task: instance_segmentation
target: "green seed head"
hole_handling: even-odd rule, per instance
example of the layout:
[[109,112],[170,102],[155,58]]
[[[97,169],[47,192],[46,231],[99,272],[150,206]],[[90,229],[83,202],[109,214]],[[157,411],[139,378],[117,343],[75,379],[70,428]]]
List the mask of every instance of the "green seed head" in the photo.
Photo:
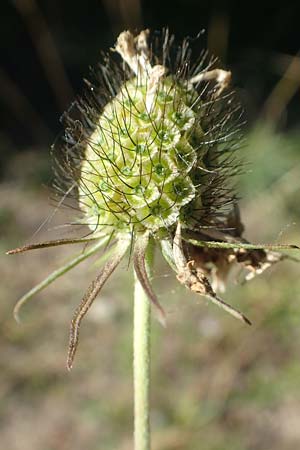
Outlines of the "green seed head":
[[196,112],[193,108],[191,99],[197,95],[192,86],[179,84],[173,77],[169,76],[161,79],[157,85],[155,94],[150,105],[147,95],[149,79],[145,78],[140,83],[136,77],[124,84],[115,98],[106,105],[90,138],[81,168],[81,177],[79,183],[79,198],[81,207],[93,228],[99,230],[104,227],[121,227],[123,232],[148,229],[152,232],[172,226],[178,218],[182,209],[195,198],[195,186],[190,175],[197,160],[197,151],[192,145]]
[[[212,72],[205,71],[203,59],[192,70],[183,45],[179,52],[180,57],[172,73],[167,66],[169,48],[165,47],[161,59],[150,53],[146,32],[141,32],[135,39],[130,32],[123,32],[119,37],[115,48],[126,64],[117,69],[115,62],[112,66],[110,57],[102,67],[100,88],[90,87],[90,96],[78,103],[82,121],[68,120],[71,124],[66,134],[71,142],[65,153],[68,157],[67,166],[74,165],[70,178],[75,174],[80,209],[83,213],[82,222],[88,224],[91,230],[101,234],[116,233],[137,233],[147,231],[154,237],[173,233],[179,220],[184,228],[191,229],[211,224],[213,213],[220,214],[222,207],[228,200],[224,184],[225,176],[222,172],[222,150],[228,134],[227,117],[232,109],[230,99],[220,101],[217,91],[221,80],[210,81]],[[217,70],[219,78],[226,72]],[[79,148],[80,158],[75,152]],[[224,153],[228,157],[228,147]]]

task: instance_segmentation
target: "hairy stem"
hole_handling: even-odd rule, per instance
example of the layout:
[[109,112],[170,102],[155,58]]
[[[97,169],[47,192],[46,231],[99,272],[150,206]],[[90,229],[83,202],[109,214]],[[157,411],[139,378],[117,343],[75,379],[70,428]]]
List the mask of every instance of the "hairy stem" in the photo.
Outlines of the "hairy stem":
[[[150,450],[150,404],[149,400],[150,384],[150,355],[151,345],[150,341],[151,331],[151,304],[135,273],[134,304],[134,325],[133,348],[134,359],[133,363],[134,367],[134,450]],[[151,270],[153,258],[153,244],[150,240],[146,253],[145,259],[148,275],[151,275]]]

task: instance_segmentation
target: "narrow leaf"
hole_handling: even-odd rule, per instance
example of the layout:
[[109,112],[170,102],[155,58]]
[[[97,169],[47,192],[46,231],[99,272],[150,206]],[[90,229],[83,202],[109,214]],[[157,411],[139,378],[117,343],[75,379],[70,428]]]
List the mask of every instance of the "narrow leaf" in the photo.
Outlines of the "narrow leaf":
[[219,297],[216,295],[210,295],[206,294],[205,297],[207,297],[210,301],[224,310],[230,314],[234,317],[240,320],[249,325],[252,325],[251,321],[242,313],[238,310],[230,305],[224,301]]
[[91,284],[77,309],[74,314],[71,324],[70,331],[69,348],[67,360],[67,366],[68,370],[71,370],[78,345],[80,326],[82,320],[90,308],[101,289],[107,280],[116,268],[122,259],[128,248],[130,243],[129,239],[120,241],[115,250],[114,254],[106,263],[98,276]]
[[137,277],[143,288],[148,297],[155,306],[158,312],[159,316],[158,315],[159,320],[163,326],[166,326],[166,320],[165,313],[158,300],[156,295],[153,290],[149,279],[146,267],[145,257],[147,249],[149,242],[149,234],[145,233],[143,236],[139,237],[135,244],[133,257],[133,261],[134,267]]
[[160,243],[162,251],[162,253],[165,259],[171,268],[172,268],[176,273],[177,269],[174,259],[172,245],[171,241],[167,239],[163,239]]
[[241,242],[234,243],[214,241],[197,241],[199,240],[185,238],[183,237],[182,239],[191,244],[195,246],[202,247],[212,248],[233,249],[257,250],[267,250],[271,251],[288,250],[295,249],[300,250],[299,246],[291,244],[253,244]]
[[54,271],[46,278],[38,284],[23,296],[20,299],[17,303],[14,309],[14,316],[17,322],[20,321],[19,317],[19,313],[22,306],[36,294],[45,288],[57,279],[66,273],[74,267],[98,251],[107,241],[110,237],[105,237],[99,242],[94,246],[88,249],[79,255],[74,258],[66,264],[60,268]]
[[47,241],[40,243],[28,244],[24,246],[13,249],[6,252],[7,255],[11,255],[25,252],[31,250],[40,249],[49,247],[53,247],[70,244],[86,243],[92,241],[97,240],[100,238],[98,237],[87,237],[85,238],[61,239]]

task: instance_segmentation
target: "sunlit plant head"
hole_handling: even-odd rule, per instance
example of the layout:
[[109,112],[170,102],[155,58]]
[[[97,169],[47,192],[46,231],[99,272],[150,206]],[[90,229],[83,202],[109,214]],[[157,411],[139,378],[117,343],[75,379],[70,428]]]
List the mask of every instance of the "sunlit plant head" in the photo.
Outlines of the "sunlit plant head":
[[[82,116],[76,123],[69,115],[66,119],[68,125],[63,169],[76,185],[79,205],[83,214],[82,222],[88,224],[91,230],[102,235],[113,233],[118,235],[130,233],[134,239],[139,233],[148,232],[154,239],[172,235],[179,220],[184,228],[197,228],[209,225],[217,216],[224,215],[224,207],[234,196],[228,185],[228,176],[234,174],[235,167],[231,156],[230,164],[231,174],[228,170],[228,153],[233,154],[238,140],[238,127],[227,123],[240,108],[233,100],[232,92],[221,98],[219,94],[227,86],[231,73],[220,70],[208,71],[207,64],[214,64],[204,56],[192,66],[188,49],[188,41],[178,48],[177,59],[174,67],[168,67],[172,40],[166,32],[160,45],[164,45],[162,55],[147,43],[148,31],[143,31],[135,37],[129,32],[121,33],[114,49],[123,59],[122,68],[114,60],[120,61],[119,55],[107,58],[99,68],[97,75],[100,86],[89,85],[89,96],[76,104]],[[78,170],[74,180],[74,165]]]
[[168,32],[150,36],[147,29],[134,36],[129,30],[121,33],[114,48],[94,70],[93,82],[87,82],[87,91],[64,117],[65,128],[63,148],[59,148],[56,167],[57,181],[64,198],[76,197],[80,212],[76,218],[77,224],[88,225],[89,237],[63,240],[27,246],[10,253],[60,244],[96,241],[94,247],[85,250],[82,255],[57,271],[21,299],[15,313],[25,301],[52,281],[109,242],[114,245],[99,275],[89,288],[72,320],[68,367],[71,368],[77,346],[80,323],[105,282],[127,252],[132,258],[135,272],[149,298],[155,305],[161,322],[165,323],[165,314],[153,290],[146,270],[145,257],[149,243],[154,241],[160,247],[164,257],[177,274],[177,279],[192,291],[205,296],[244,322],[251,323],[245,316],[218,297],[216,290],[224,290],[227,274],[233,264],[240,263],[247,270],[249,279],[284,257],[278,253],[266,251],[266,246],[255,246],[247,243],[242,237],[243,229],[231,180],[240,170],[235,154],[240,145],[241,108],[233,92],[228,87],[232,74],[217,67],[217,61],[203,53],[200,58],[194,58],[188,38],[179,46]]

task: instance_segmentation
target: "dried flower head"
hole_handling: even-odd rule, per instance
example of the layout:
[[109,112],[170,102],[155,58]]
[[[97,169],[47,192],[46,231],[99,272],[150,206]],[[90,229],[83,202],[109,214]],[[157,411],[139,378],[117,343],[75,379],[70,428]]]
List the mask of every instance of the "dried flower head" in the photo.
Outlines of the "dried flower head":
[[16,313],[25,301],[56,278],[95,252],[108,241],[115,244],[99,275],[89,288],[72,320],[68,364],[71,368],[76,350],[81,321],[104,284],[128,250],[132,250],[134,270],[149,298],[156,307],[160,321],[165,323],[165,314],[152,288],[145,266],[145,254],[150,240],[154,240],[161,248],[164,257],[177,274],[177,279],[190,290],[206,297],[246,323],[251,323],[245,316],[218,297],[215,290],[224,290],[227,275],[232,265],[238,263],[248,270],[247,280],[285,257],[262,246],[249,245],[242,237],[243,228],[230,179],[241,170],[234,154],[240,144],[240,107],[233,92],[228,88],[231,73],[216,67],[216,59],[209,59],[204,52],[194,65],[188,39],[184,40],[181,46],[175,46],[173,37],[166,30],[158,40],[154,37],[149,44],[149,30],[143,30],[135,37],[129,30],[121,33],[113,50],[116,55],[104,55],[103,62],[95,71],[95,83],[87,82],[88,88],[86,95],[75,103],[72,111],[65,115],[65,131],[63,152],[59,155],[57,167],[58,183],[61,188],[64,179],[63,195],[76,196],[81,213],[79,223],[88,225],[92,235],[85,238],[54,241],[24,247],[10,252],[14,253],[35,248],[96,240],[96,244],[70,263],[57,271],[21,299],[16,308]]

